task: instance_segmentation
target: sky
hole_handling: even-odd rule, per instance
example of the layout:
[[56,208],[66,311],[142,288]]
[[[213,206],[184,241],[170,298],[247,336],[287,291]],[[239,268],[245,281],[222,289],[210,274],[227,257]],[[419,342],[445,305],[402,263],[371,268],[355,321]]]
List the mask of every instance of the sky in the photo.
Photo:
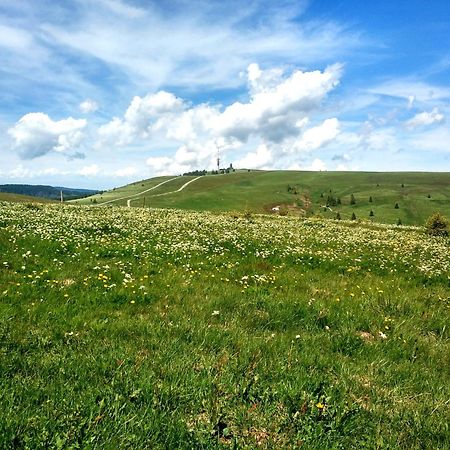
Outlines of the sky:
[[185,0],[0,0],[0,183],[44,184],[83,188],[106,189],[159,175],[176,175],[193,170],[214,169],[218,153],[223,167],[259,169],[397,171],[450,171],[450,2],[446,0],[379,0],[365,3],[358,0],[255,0],[243,1]]

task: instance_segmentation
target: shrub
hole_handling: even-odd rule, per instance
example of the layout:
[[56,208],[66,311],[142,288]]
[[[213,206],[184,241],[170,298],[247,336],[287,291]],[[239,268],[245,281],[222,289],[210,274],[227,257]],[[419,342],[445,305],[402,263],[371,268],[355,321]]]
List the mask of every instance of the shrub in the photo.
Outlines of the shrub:
[[434,236],[449,236],[449,231],[450,225],[449,220],[438,212],[429,217],[425,225],[427,234]]
[[351,220],[356,220],[356,216],[354,212],[353,211],[351,218]]
[[356,203],[356,200],[354,196],[354,194],[351,194],[350,204],[353,205],[357,204]]
[[397,223],[398,226],[402,225],[402,222],[400,218],[398,218]]
[[394,208],[397,209],[399,209],[399,205],[400,204],[396,203]]
[[369,214],[370,217],[373,217],[374,215],[374,213],[372,209]]

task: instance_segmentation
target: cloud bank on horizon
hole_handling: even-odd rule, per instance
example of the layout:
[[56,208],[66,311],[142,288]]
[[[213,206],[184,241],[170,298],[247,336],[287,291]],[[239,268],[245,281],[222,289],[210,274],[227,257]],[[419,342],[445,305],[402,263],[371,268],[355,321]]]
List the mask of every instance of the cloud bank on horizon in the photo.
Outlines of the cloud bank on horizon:
[[446,21],[450,8],[445,1],[437,1],[426,7],[418,0],[396,5],[384,0],[362,10],[356,1],[348,0],[328,9],[319,1],[255,1],[245,7],[236,2],[153,2],[133,0],[63,0],[56,5],[48,0],[4,0],[0,6],[0,130],[0,182],[41,183],[105,188],[160,174],[178,174],[192,170],[214,168],[218,150],[224,164],[242,168],[321,170],[450,170],[450,131],[447,120],[450,110],[450,21]]

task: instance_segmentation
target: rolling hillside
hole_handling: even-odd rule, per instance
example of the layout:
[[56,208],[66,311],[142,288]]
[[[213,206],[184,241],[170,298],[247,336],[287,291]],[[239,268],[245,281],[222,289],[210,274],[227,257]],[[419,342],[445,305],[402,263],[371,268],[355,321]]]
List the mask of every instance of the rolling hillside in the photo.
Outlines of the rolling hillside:
[[25,195],[18,194],[12,193],[0,192],[0,201],[15,202],[23,203],[24,202],[50,203],[54,203],[56,201],[50,199]]
[[46,198],[56,200],[60,200],[61,190],[66,200],[79,198],[95,194],[99,191],[96,190],[88,189],[70,188],[57,186],[41,185],[17,184],[4,184],[0,186],[0,192],[24,195],[35,197]]
[[[350,219],[354,213],[356,218],[386,223],[421,224],[436,210],[450,217],[450,173],[406,173],[337,172],[263,171],[241,171],[235,173],[220,175],[208,175],[197,179],[180,191],[180,187],[196,178],[192,176],[160,177],[138,182],[74,202],[78,204],[103,204],[125,206],[142,207],[181,208],[179,209],[265,213],[308,216],[317,215],[328,218],[336,218],[337,212],[342,219]],[[355,203],[351,204],[352,193]]]

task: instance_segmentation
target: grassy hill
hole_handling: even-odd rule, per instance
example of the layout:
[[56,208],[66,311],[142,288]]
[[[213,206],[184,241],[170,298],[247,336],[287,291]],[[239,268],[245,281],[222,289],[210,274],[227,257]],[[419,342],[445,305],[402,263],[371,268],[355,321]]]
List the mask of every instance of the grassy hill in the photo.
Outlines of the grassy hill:
[[[98,195],[77,201],[80,204],[105,203],[126,206],[129,199],[131,206],[162,207],[196,210],[225,211],[248,211],[260,213],[273,213],[272,208],[276,208],[282,214],[311,216],[318,215],[328,218],[335,218],[338,211],[342,219],[350,219],[354,212],[357,218],[386,223],[397,223],[399,219],[404,224],[421,224],[436,210],[450,217],[450,173],[406,173],[334,172],[267,171],[242,171],[224,175],[210,175],[199,178],[180,192],[169,193],[196,177],[160,177],[138,182]],[[326,206],[329,195],[335,200],[340,200],[341,204]],[[158,188],[139,195],[139,193],[155,186],[163,181],[167,182]],[[351,204],[352,193],[355,199],[355,204]]]
[[66,200],[83,197],[97,193],[97,190],[72,188],[44,185],[14,184],[4,184],[0,186],[0,192],[24,195],[35,197],[52,199],[53,200],[60,200],[61,190]]
[[15,202],[24,203],[22,202],[44,203],[52,203],[56,201],[54,200],[44,198],[31,196],[27,195],[16,194],[14,193],[0,192],[0,201]]
[[23,204],[3,202],[0,211],[0,448],[44,449],[63,448],[246,449],[450,449],[449,418],[450,378],[449,299],[450,255],[448,238],[427,236],[421,228],[380,225],[363,226],[355,222],[258,215],[247,219],[229,214],[173,210],[83,207],[61,204],[30,208]]

